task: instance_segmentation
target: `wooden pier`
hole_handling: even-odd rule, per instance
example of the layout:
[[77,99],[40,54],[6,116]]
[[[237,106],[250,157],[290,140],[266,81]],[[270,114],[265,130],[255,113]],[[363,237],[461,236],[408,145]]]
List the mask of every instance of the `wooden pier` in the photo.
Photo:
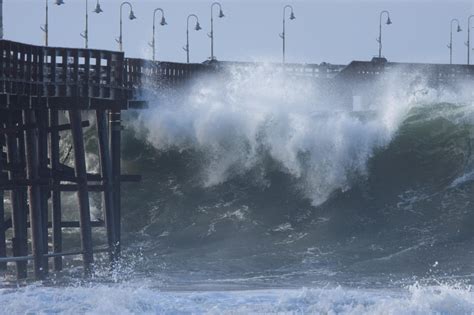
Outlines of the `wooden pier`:
[[[125,58],[123,53],[99,50],[45,47],[0,40],[0,270],[5,270],[8,264],[15,264],[18,279],[27,278],[32,270],[35,279],[43,279],[52,267],[56,271],[63,269],[63,257],[71,255],[81,255],[86,275],[92,273],[95,252],[108,252],[112,266],[119,259],[121,251],[121,183],[125,181],[139,181],[139,176],[121,174],[121,113],[131,108],[141,108],[146,104],[138,97],[148,90],[177,88],[198,75],[224,73],[232,68],[250,71],[260,64],[236,62],[209,62],[201,64],[185,64]],[[286,75],[325,83],[341,92],[336,94],[349,98],[354,97],[361,85],[373,84],[383,73],[396,69],[403,75],[418,72],[429,77],[434,85],[446,84],[455,80],[474,80],[474,66],[398,64],[376,59],[369,62],[353,62],[347,66],[324,64],[317,65],[279,64],[271,65],[283,70]],[[100,163],[100,173],[90,173],[87,169],[84,129],[96,126],[97,153]],[[78,221],[63,221],[62,192],[76,192]],[[66,249],[63,243],[63,228],[77,228],[80,232],[80,250]],[[89,197],[91,193],[101,193],[103,217],[92,222]],[[93,233],[96,228],[106,228],[107,246],[99,247],[93,245]],[[65,138],[71,139],[67,150],[62,143]],[[69,166],[64,160],[64,155],[73,157]],[[83,119],[92,116],[93,122]]]
[[[121,112],[141,103],[133,100],[133,92],[126,78],[126,64],[123,53],[106,51],[41,47],[1,40],[0,46],[0,167],[0,268],[5,269],[8,263],[15,263],[17,278],[26,278],[30,269],[36,279],[43,279],[49,270],[50,260],[55,271],[63,269],[62,258],[68,255],[82,255],[85,273],[91,274],[95,252],[108,252],[112,263],[120,257],[120,186],[122,181],[137,181],[139,177],[122,175],[120,163],[121,137]],[[83,119],[85,112],[95,112],[95,122],[100,160],[100,173],[96,174],[87,171],[83,129],[92,123]],[[77,192],[78,222],[64,222],[61,204],[62,192]],[[72,251],[64,248],[62,240],[62,228],[79,228],[81,249]],[[91,221],[89,198],[90,192],[102,193],[104,219]],[[94,227],[104,227],[107,231],[107,247],[97,248],[91,240]],[[60,142],[67,132],[71,140],[72,166],[64,164]],[[6,193],[11,204],[8,219],[5,213]],[[7,242],[6,233],[11,228],[11,242]],[[32,269],[28,267],[28,261],[32,261]]]

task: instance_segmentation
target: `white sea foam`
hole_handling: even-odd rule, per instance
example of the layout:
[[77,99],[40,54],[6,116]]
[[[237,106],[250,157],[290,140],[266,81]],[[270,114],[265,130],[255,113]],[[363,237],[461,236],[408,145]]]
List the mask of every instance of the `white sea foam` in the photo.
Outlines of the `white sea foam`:
[[258,175],[265,179],[263,157],[269,156],[280,165],[281,170],[296,178],[302,191],[316,205],[322,203],[336,189],[344,190],[350,187],[352,176],[366,173],[366,163],[376,148],[384,146],[390,142],[405,114],[413,103],[412,98],[421,97],[415,94],[397,93],[404,90],[389,87],[401,84],[397,78],[386,80],[387,89],[369,118],[349,111],[334,110],[334,104],[328,99],[321,97],[320,88],[315,84],[287,78],[276,70],[266,67],[260,67],[248,72],[233,71],[229,79],[206,77],[197,80],[179,99],[163,97],[157,99],[151,96],[150,109],[140,113],[140,118],[129,123],[142,134],[146,134],[148,141],[160,150],[176,149],[180,150],[193,149],[205,154],[205,162],[203,166],[203,185],[210,186],[219,184],[234,176],[261,167]]
[[31,286],[14,290],[0,290],[1,314],[54,314],[58,313],[71,314],[398,314],[469,314],[474,312],[474,292],[470,287],[441,285],[427,287],[416,285],[403,289],[383,289],[375,290],[342,288],[344,287],[237,291],[212,291],[168,292],[137,285],[99,285],[79,287],[54,288],[38,286]]

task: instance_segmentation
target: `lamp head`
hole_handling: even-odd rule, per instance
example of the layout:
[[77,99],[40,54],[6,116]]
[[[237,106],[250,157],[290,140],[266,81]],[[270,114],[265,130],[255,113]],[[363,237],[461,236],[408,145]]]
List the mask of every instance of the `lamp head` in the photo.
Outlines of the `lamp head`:
[[290,20],[294,20],[296,18],[293,12],[291,12],[290,16]]
[[225,16],[222,10],[220,10],[219,14],[219,18],[221,18],[225,17]]
[[389,18],[391,17],[388,17],[386,23],[387,25],[391,25],[392,23],[391,19]]
[[99,3],[98,2],[95,9],[96,10],[92,11],[98,14],[102,12],[103,12]]
[[457,32],[461,32],[462,30],[460,26],[461,25],[458,25],[457,30]]
[[132,20],[136,19],[136,15],[135,17],[133,10],[130,11],[129,19]]
[[65,4],[63,0],[56,0],[55,3],[55,4],[59,6],[60,5],[61,5]]
[[196,22],[195,30],[198,31],[202,29],[199,23],[200,22]]
[[160,25],[164,26],[168,24],[167,23],[165,17],[163,16],[161,20]]

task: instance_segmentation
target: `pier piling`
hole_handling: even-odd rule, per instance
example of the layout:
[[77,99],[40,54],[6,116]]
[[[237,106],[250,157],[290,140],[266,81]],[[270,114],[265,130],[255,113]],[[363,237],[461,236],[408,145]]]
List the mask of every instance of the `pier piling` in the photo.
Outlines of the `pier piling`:
[[93,258],[92,231],[91,226],[90,208],[86,165],[84,143],[82,125],[81,110],[69,110],[69,116],[71,127],[74,155],[75,175],[78,188],[77,192],[78,196],[80,216],[79,217],[82,249],[83,263],[86,275],[90,274],[92,270]]

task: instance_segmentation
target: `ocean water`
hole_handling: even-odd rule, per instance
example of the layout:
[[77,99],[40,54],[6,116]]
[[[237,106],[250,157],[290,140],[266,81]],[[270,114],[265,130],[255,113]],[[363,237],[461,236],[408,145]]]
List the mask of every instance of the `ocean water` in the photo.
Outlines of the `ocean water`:
[[2,290],[1,299],[4,314],[55,314],[59,313],[72,314],[113,314],[283,314],[472,314],[474,307],[474,296],[469,287],[443,286],[444,285],[423,287],[416,284],[403,289],[360,289],[337,287],[286,289],[219,291],[164,291],[147,287],[142,284],[128,284],[126,285],[90,285],[62,288],[34,286],[12,290]]
[[[150,104],[148,109],[127,113],[124,118],[123,172],[143,174],[143,183],[123,185],[123,260],[117,270],[109,271],[104,258],[98,260],[96,272],[91,279],[82,279],[79,260],[67,260],[68,269],[43,283],[17,284],[8,272],[0,283],[0,313],[51,314],[55,313],[180,314],[428,314],[474,314],[473,265],[474,257],[473,174],[474,96],[470,84],[447,87],[432,87],[419,74],[407,77],[395,72],[387,74],[376,84],[378,93],[363,91],[365,105],[355,110],[329,93],[326,85],[305,80],[289,79],[270,67],[260,67],[250,73],[232,68],[224,78],[204,76],[173,92],[162,87],[150,86],[143,94]],[[75,196],[67,194],[63,200],[67,218],[74,218]],[[85,144],[92,153],[97,146],[92,125]],[[101,199],[92,195],[93,216],[101,216]],[[69,230],[65,236],[68,247],[78,246],[77,235]],[[88,155],[88,169],[97,170],[97,155]],[[103,243],[105,235],[98,233],[93,241]],[[64,136],[62,146],[67,149],[69,139]]]

